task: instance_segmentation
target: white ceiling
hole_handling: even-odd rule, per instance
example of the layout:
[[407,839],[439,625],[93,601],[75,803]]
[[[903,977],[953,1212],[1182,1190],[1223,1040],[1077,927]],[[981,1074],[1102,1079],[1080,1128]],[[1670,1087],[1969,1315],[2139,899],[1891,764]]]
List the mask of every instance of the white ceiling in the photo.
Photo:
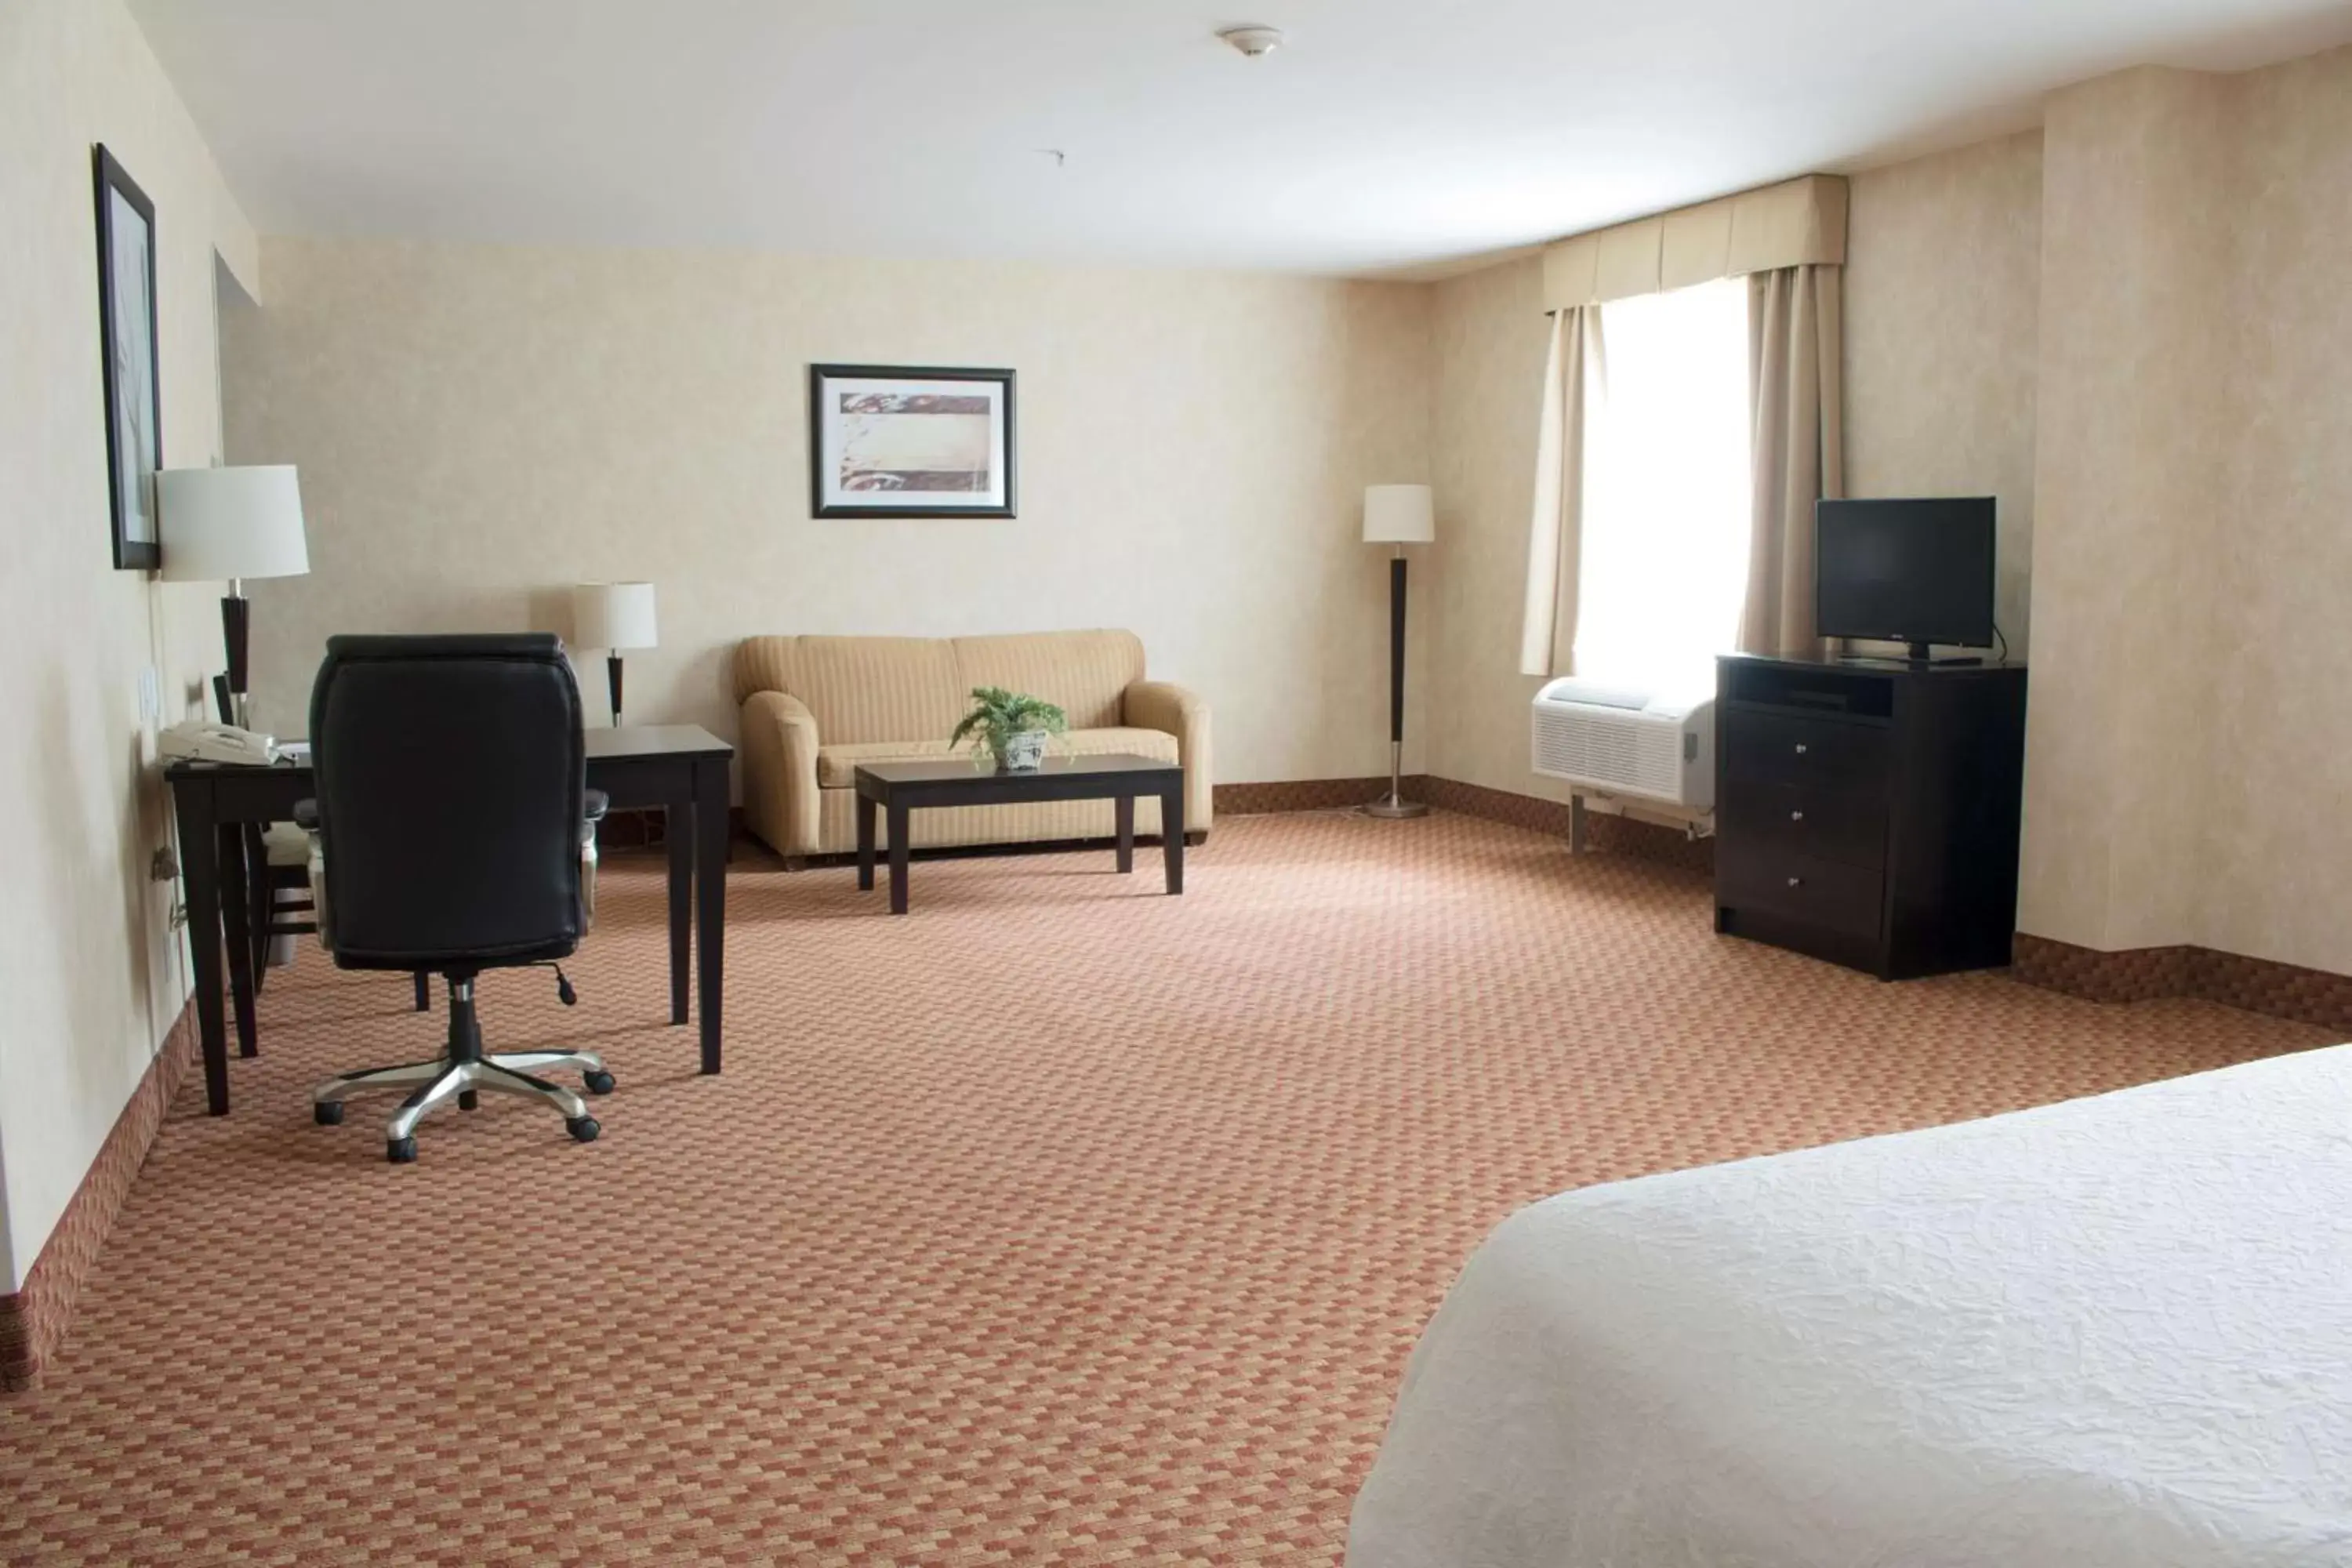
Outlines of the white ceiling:
[[[1426,275],[1479,255],[1806,171],[1843,168],[2031,123],[2046,89],[2131,63],[2241,68],[2352,37],[2345,0],[1244,0],[1233,10],[1195,0],[131,0],[134,9],[255,220],[267,232],[758,248],[876,256],[957,255]],[[1212,33],[1244,20],[1286,27],[1289,46],[1264,60],[1243,59]]]

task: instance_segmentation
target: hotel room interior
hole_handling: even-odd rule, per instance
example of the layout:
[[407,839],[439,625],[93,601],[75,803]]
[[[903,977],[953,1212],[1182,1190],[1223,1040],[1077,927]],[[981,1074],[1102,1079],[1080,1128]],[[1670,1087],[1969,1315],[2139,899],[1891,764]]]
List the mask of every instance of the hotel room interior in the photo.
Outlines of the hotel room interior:
[[0,764],[9,871],[0,963],[0,1561],[15,1563],[1196,1563],[1415,1568],[2203,1567],[2352,1563],[2352,710],[2313,674],[2352,648],[2352,10],[2340,0],[1922,0],[1900,5],[1272,0],[1244,12],[1163,0],[0,0],[0,644],[19,721]]

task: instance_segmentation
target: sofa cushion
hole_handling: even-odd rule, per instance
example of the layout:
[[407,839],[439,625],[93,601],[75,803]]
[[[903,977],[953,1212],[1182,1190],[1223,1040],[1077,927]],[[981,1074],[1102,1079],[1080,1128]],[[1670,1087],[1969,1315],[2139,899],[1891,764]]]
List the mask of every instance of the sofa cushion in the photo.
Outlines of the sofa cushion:
[[1062,707],[1073,730],[1112,727],[1123,723],[1122,700],[1126,688],[1145,676],[1143,646],[1133,633],[1121,630],[1093,630],[956,638],[953,644],[961,689],[992,686],[1035,696]]
[[961,679],[953,645],[949,639],[812,636],[754,637],[738,647],[734,677],[739,701],[763,689],[782,691],[804,702],[814,718],[821,742],[838,743],[945,739],[965,710],[968,684]]
[[[944,739],[937,742],[877,742],[820,746],[816,763],[820,788],[851,788],[856,766],[870,763],[935,760],[968,753],[968,745],[951,752]],[[1179,759],[1177,738],[1162,731],[1113,727],[1074,730],[1056,742],[1056,751],[1077,755],[1131,754],[1175,763]]]

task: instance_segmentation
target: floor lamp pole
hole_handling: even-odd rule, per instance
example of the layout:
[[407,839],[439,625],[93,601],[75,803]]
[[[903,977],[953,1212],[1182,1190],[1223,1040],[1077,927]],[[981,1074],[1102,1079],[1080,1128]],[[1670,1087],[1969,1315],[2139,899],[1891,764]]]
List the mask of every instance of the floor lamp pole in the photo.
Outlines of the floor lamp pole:
[[1391,563],[1391,789],[1384,797],[1364,807],[1369,816],[1385,818],[1407,818],[1422,816],[1429,811],[1426,804],[1404,800],[1401,793],[1402,749],[1404,710],[1407,581],[1407,564],[1402,543],[1397,545]]

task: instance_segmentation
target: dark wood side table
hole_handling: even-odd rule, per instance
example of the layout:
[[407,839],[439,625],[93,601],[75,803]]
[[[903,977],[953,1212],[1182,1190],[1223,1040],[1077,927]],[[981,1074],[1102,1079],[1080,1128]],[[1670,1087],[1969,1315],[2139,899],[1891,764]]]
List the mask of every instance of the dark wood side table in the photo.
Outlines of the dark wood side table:
[[1182,766],[1129,754],[1048,758],[1038,771],[995,771],[961,760],[879,763],[857,766],[853,778],[857,796],[858,886],[861,891],[873,889],[877,816],[887,811],[891,913],[905,914],[908,909],[909,816],[914,808],[1103,799],[1115,802],[1117,869],[1123,874],[1133,870],[1134,803],[1139,796],[1154,795],[1160,800],[1166,893],[1182,893],[1184,835]]
[[[615,808],[664,808],[667,816],[671,1023],[688,1022],[690,973],[698,980],[701,1069],[715,1075],[721,1068],[725,877],[730,832],[729,743],[696,725],[591,728],[584,732],[586,785],[604,792]],[[244,832],[247,826],[292,820],[293,804],[314,794],[310,765],[242,766],[182,762],[164,770],[173,795],[184,881],[194,988],[209,1111],[223,1116],[229,1109],[225,989],[234,1013],[241,1056],[257,1053],[254,998],[257,945],[253,938]]]

